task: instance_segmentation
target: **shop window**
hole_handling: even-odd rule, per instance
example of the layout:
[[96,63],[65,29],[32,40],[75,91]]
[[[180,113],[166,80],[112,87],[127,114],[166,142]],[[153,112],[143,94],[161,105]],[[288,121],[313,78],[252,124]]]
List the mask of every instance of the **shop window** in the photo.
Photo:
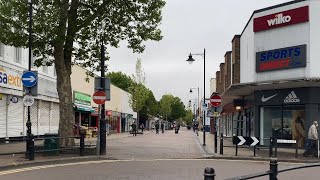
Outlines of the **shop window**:
[[261,145],[268,145],[269,138],[272,137],[279,139],[297,140],[299,147],[304,147],[304,140],[306,137],[307,133],[305,125],[305,106],[286,106],[282,107],[280,106],[278,107],[261,107],[260,112],[261,125],[260,128],[260,136],[263,140]]

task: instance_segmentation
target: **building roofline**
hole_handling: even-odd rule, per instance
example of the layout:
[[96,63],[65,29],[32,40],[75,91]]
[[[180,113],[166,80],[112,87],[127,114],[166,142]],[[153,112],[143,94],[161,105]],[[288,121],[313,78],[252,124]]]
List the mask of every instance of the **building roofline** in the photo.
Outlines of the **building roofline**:
[[242,36],[239,34],[237,35],[235,35],[232,40],[231,42],[233,42],[235,38],[240,38]]
[[224,57],[228,55],[226,54],[231,54],[233,52],[231,51],[227,51],[224,56]]
[[284,3],[268,7],[260,9],[254,11],[246,24],[242,32],[241,33],[241,37],[247,27],[252,18],[254,14],[269,10],[285,6],[298,3],[303,2],[308,0],[294,0],[292,1],[291,1]]

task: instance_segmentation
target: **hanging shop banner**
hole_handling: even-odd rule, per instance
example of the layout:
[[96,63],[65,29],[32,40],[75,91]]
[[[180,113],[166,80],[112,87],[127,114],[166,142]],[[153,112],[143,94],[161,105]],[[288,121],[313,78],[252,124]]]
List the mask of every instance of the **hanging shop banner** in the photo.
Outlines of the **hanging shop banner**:
[[87,94],[82,93],[77,91],[74,91],[73,96],[74,94],[74,103],[79,104],[85,105],[89,105],[90,107],[91,103],[91,96]]
[[261,17],[255,18],[254,21],[254,32],[264,31],[266,30],[283,27],[286,26],[305,22],[309,21],[309,7],[307,6],[303,6],[305,7],[300,7],[298,8],[280,12],[273,14],[268,15]]
[[17,90],[22,90],[23,85],[22,87],[21,73],[20,73],[17,71],[12,70],[8,68],[0,67],[0,87],[4,87]]
[[306,67],[306,45],[298,45],[300,46],[295,46],[278,49],[275,49],[256,53],[256,72],[261,72],[277,70],[286,69],[298,68],[302,67]]

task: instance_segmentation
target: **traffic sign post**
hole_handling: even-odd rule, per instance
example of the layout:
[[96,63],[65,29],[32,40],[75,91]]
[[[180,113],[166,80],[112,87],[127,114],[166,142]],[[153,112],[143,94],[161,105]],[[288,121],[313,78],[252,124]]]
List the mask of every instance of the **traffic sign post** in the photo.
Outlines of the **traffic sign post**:
[[25,95],[23,99],[23,102],[25,106],[29,107],[33,105],[34,103],[34,97],[30,95]]
[[29,88],[34,86],[36,85],[38,80],[37,75],[34,71],[25,71],[22,76],[22,82],[25,87],[29,87]]
[[93,98],[92,98],[95,103],[99,105],[100,105],[104,104],[106,100],[106,96],[105,92],[101,91],[98,91],[93,94]]
[[259,137],[251,137],[237,136],[233,136],[233,144],[236,145],[236,154],[235,154],[237,157],[238,153],[238,146],[247,145],[253,147],[254,147],[254,157],[255,155],[256,149],[256,145],[259,145],[260,142]]
[[222,100],[221,96],[216,93],[213,93],[210,97],[210,103],[213,108],[214,106],[214,124],[215,122],[214,129],[214,137],[215,137],[214,141],[215,153],[217,153],[217,146],[218,142],[217,142],[218,137],[217,132],[217,106],[218,108],[221,104]]

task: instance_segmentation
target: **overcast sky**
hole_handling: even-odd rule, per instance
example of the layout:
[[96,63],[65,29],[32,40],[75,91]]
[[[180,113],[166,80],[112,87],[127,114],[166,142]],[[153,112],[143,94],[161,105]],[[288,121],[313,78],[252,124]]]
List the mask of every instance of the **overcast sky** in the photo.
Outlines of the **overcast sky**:
[[132,50],[128,49],[124,43],[117,49],[113,48],[108,50],[110,54],[109,71],[121,71],[129,75],[134,75],[136,59],[141,58],[142,62],[142,66],[146,74],[146,86],[152,90],[157,100],[167,93],[179,97],[186,105],[189,100],[197,97],[197,93],[189,94],[189,88],[194,87],[200,87],[200,95],[203,95],[203,57],[199,56],[194,56],[195,62],[191,65],[186,62],[189,53],[203,53],[203,49],[206,48],[206,99],[210,96],[209,91],[211,78],[215,78],[215,73],[219,68],[219,64],[224,61],[225,52],[231,50],[231,40],[235,34],[241,34],[242,31],[253,12],[255,10],[278,4],[289,1],[290,0],[166,0],[166,5],[163,10],[163,20],[160,28],[164,37],[160,42],[147,42],[145,51],[141,54],[133,54]]

